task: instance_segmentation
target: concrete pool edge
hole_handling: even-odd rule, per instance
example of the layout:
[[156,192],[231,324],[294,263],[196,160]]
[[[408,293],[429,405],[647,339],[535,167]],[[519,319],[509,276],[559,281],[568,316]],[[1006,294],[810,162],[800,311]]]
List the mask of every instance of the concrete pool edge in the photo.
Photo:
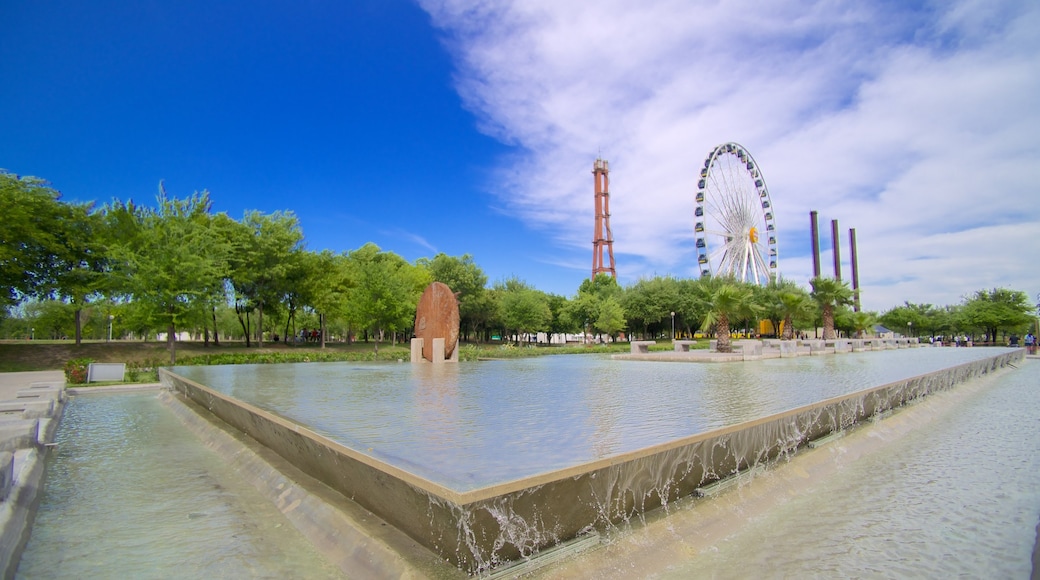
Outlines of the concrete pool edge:
[[163,369],[162,381],[289,460],[300,469],[372,511],[431,550],[469,572],[480,572],[568,539],[588,529],[622,521],[690,494],[703,483],[724,477],[739,468],[760,463],[792,451],[807,442],[914,399],[952,386],[1021,359],[1025,351],[1017,350],[863,390],[766,417],[577,466],[465,493],[455,492],[396,468],[381,470],[384,463],[326,439],[290,421],[225,396]]

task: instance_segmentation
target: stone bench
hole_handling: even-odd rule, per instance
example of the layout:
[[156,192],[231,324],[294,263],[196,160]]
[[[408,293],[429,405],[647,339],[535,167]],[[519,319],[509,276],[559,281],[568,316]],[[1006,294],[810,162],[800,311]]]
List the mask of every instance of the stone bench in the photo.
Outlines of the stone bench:
[[781,358],[796,357],[800,355],[798,342],[794,340],[780,340],[778,347]]
[[649,346],[656,344],[656,341],[632,341],[630,344],[630,350],[631,354],[645,354],[649,352]]
[[824,341],[824,348],[833,349],[835,353],[852,352],[852,344],[850,340],[846,339],[833,339]]
[[697,340],[677,340],[673,341],[673,345],[674,351],[679,352],[689,352],[692,345],[696,344]]

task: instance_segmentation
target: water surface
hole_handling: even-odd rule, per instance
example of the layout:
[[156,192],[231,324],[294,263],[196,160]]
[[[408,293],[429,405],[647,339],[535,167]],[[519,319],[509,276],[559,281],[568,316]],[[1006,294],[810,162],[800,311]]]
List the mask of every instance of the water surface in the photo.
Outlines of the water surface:
[[55,440],[58,446],[47,459],[46,476],[39,510],[16,576],[20,578],[340,578],[340,572],[330,565],[272,504],[204,446],[157,399],[154,393],[100,394],[73,397],[68,404]]
[[173,371],[229,395],[288,418],[334,440],[453,489],[464,491],[580,464],[772,414],[829,398],[1003,353],[1005,348],[917,348],[731,363],[676,363],[614,360],[596,356],[547,356],[524,359],[438,365],[379,363],[319,363],[177,367]]
[[677,563],[665,576],[671,578],[748,578],[1029,578],[1040,504],[1040,362],[1027,361],[1017,370],[979,381],[993,381],[929,425],[890,443],[882,451],[848,464],[810,490],[753,519],[748,519],[733,535],[706,552]]

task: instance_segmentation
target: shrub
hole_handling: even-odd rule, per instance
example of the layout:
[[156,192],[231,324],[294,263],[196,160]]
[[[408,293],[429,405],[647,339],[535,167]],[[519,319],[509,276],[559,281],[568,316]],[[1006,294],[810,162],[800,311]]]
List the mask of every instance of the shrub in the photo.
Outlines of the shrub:
[[66,380],[69,384],[83,384],[87,383],[89,365],[94,361],[88,358],[78,358],[67,361],[64,367],[64,372]]

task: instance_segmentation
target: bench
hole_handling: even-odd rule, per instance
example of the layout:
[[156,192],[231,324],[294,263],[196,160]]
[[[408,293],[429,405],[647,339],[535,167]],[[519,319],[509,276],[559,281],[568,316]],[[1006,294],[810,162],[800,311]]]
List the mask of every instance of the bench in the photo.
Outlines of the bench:
[[696,340],[677,340],[673,342],[674,351],[679,352],[689,352],[692,345],[696,344]]
[[630,344],[630,352],[633,354],[644,354],[649,352],[648,349],[650,345],[655,345],[657,341],[632,341]]

